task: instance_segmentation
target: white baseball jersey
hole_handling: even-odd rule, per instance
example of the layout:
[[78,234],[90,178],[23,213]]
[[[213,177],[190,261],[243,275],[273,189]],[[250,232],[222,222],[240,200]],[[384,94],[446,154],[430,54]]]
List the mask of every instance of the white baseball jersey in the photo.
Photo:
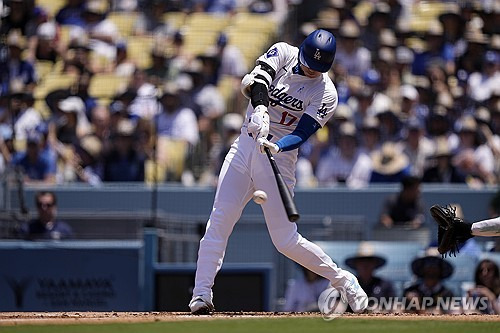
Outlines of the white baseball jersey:
[[[337,91],[328,74],[324,73],[316,78],[311,78],[295,73],[297,69],[299,49],[284,42],[280,42],[273,45],[264,55],[260,56],[257,60],[266,63],[275,70],[276,74],[268,89],[270,103],[268,109],[270,120],[270,132],[273,142],[290,133],[294,130],[303,114],[307,114],[317,121],[323,127],[333,114],[338,102]],[[246,122],[244,128],[254,110],[250,102],[246,114]]]

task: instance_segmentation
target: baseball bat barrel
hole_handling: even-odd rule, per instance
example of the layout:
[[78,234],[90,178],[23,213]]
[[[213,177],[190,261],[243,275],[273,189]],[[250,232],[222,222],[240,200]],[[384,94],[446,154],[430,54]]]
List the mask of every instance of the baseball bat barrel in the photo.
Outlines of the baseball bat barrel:
[[270,162],[277,184],[280,195],[287,215],[290,222],[294,222],[298,221],[300,216],[294,202],[291,194],[283,178],[274,158],[269,149],[266,146],[265,151],[267,156]]

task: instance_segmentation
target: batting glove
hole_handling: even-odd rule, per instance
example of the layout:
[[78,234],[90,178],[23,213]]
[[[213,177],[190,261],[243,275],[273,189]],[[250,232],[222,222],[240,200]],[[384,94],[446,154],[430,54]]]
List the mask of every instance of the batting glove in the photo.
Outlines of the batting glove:
[[251,133],[254,139],[257,140],[260,138],[267,138],[269,131],[269,122],[270,124],[269,114],[266,107],[263,105],[258,105],[255,109],[250,119],[248,126],[248,132]]
[[269,149],[272,154],[276,154],[280,152],[281,151],[278,145],[272,142],[271,142],[265,138],[259,138],[257,141],[259,145],[260,152],[263,154],[265,154],[265,148],[269,148]]

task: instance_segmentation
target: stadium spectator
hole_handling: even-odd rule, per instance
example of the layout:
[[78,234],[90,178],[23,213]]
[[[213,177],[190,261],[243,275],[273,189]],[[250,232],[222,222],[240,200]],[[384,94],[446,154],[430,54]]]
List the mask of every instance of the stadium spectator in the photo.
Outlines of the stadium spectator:
[[329,281],[304,267],[300,266],[301,270],[301,276],[290,281],[285,292],[285,300],[284,311],[305,312],[310,312],[319,311],[318,304],[318,300],[321,293],[329,287]]
[[403,151],[409,158],[411,168],[410,173],[415,176],[422,177],[424,170],[427,165],[428,159],[432,154],[434,150],[434,143],[424,136],[424,127],[418,118],[411,118],[405,123],[404,134],[404,140],[402,143]]
[[35,198],[35,204],[37,208],[38,217],[22,225],[17,232],[18,237],[28,240],[61,240],[75,238],[71,227],[66,223],[57,218],[57,198],[54,192],[46,191],[41,191],[36,193]]
[[465,175],[452,164],[452,159],[453,155],[449,147],[447,140],[441,137],[435,144],[435,151],[431,157],[434,163],[427,168],[426,168],[422,177],[422,182],[427,183],[465,183]]
[[123,119],[118,122],[111,150],[104,158],[104,181],[113,182],[125,182],[144,181],[144,158],[135,150],[134,143],[135,125],[131,120]]
[[371,154],[372,169],[370,177],[370,183],[394,183],[401,182],[406,176],[410,175],[410,166],[408,157],[402,153],[401,148],[395,144],[390,142],[386,142],[377,150]]
[[90,124],[85,113],[85,105],[82,99],[76,96],[71,96],[58,103],[58,110],[60,111],[56,122],[57,128],[56,132],[57,134],[57,139],[64,144],[72,144],[77,143],[80,138],[88,134],[91,130]]
[[178,90],[174,85],[170,84],[165,86],[164,91],[160,99],[160,104],[161,112],[155,118],[156,129],[158,137],[157,154],[158,162],[167,168],[167,180],[172,181],[180,181],[183,171],[186,166],[186,161],[188,154],[198,142],[199,138],[198,125],[196,117],[193,111],[187,107],[181,104],[181,100],[178,94]]
[[83,14],[84,23],[83,27],[89,38],[89,46],[96,54],[105,58],[109,61],[115,60],[116,50],[115,44],[119,37],[119,33],[115,24],[110,20],[106,18],[109,8],[108,1],[92,0],[85,1],[85,8]]
[[372,11],[369,16],[367,24],[364,29],[361,39],[363,42],[364,46],[374,54],[378,51],[379,47],[379,40],[380,32],[385,28],[389,28],[391,18],[390,17],[390,6],[385,2],[375,2]]
[[112,67],[112,71],[118,76],[126,78],[131,77],[135,71],[136,67],[135,62],[131,60],[128,56],[128,47],[126,41],[121,41],[116,44],[116,57]]
[[84,22],[83,15],[85,8],[85,4],[86,0],[67,0],[66,5],[61,8],[57,14],[55,18],[57,23],[61,25],[73,25],[83,27],[85,23]]
[[169,67],[164,47],[160,44],[155,44],[151,50],[151,58],[152,62],[151,66],[144,71],[148,78],[148,82],[156,86],[160,86],[168,79],[169,75]]
[[412,271],[419,280],[417,283],[413,284],[404,290],[403,294],[407,302],[406,309],[408,312],[427,313],[434,313],[439,300],[441,298],[441,302],[446,301],[446,298],[454,296],[452,292],[444,286],[442,281],[452,275],[454,270],[452,265],[440,257],[435,248],[428,248],[424,256],[414,259],[411,264]]
[[[375,271],[385,265],[386,261],[384,258],[375,253],[374,245],[369,242],[361,242],[355,255],[349,257],[345,260],[345,264],[356,271],[356,275],[361,286],[366,292],[372,302],[374,297],[378,299],[383,298],[394,297],[395,293],[391,282],[374,275]],[[373,307],[373,303],[368,305]]]
[[320,185],[336,185],[340,183],[345,183],[349,177],[359,157],[359,151],[357,146],[356,131],[354,124],[350,122],[346,122],[341,125],[339,129],[339,137],[337,146],[332,146],[329,150],[319,161],[316,172],[316,176]]
[[28,91],[33,91],[35,84],[36,86],[37,77],[35,69],[31,63],[23,59],[22,54],[26,47],[26,39],[16,30],[12,30],[7,37],[7,42],[9,55],[8,60],[8,76],[11,84],[14,82],[18,81],[25,85],[25,89]]
[[489,259],[483,259],[477,265],[474,276],[475,287],[467,291],[467,295],[472,298],[482,297],[486,297],[488,304],[487,308],[480,311],[481,313],[490,314],[500,314],[500,277],[498,265],[493,261]]
[[367,116],[363,121],[361,127],[361,136],[360,151],[368,155],[380,148],[380,135],[379,120],[375,117],[371,116]]
[[165,20],[164,15],[166,11],[167,2],[163,0],[152,0],[145,10],[139,13],[133,29],[135,35],[153,35],[166,37],[172,34],[172,28],[167,24]]
[[13,30],[19,30],[23,36],[31,36],[30,30],[29,28],[33,19],[34,1],[16,0],[11,0],[2,2],[8,6],[4,13],[6,16],[1,19],[0,35],[4,36],[8,34]]
[[339,33],[340,38],[335,60],[335,66],[340,66],[336,70],[347,74],[361,77],[371,66],[371,55],[369,50],[360,45],[359,38],[361,34],[360,29],[354,20],[345,20],[341,25]]
[[15,167],[18,167],[23,173],[25,182],[29,184],[54,184],[56,179],[51,165],[55,164],[55,161],[50,161],[42,155],[42,150],[41,143],[42,139],[40,133],[34,132],[29,134],[26,145],[27,146],[26,151],[18,154],[13,158],[12,163]]
[[401,180],[402,188],[399,193],[389,196],[385,199],[380,217],[380,223],[387,228],[391,228],[395,226],[404,226],[413,229],[421,227],[424,222],[424,205],[420,196],[420,179],[413,176],[407,176]]
[[[152,119],[159,111],[157,99],[157,95],[158,91],[154,85],[148,82],[144,70],[136,69],[127,89],[135,95],[135,96],[128,107],[128,112],[131,118],[136,118]],[[131,97],[130,93],[127,97]]]
[[446,73],[453,73],[455,69],[453,47],[444,41],[443,34],[443,28],[441,22],[435,20],[429,24],[424,37],[427,42],[427,50],[421,53],[416,53],[412,67],[412,73],[415,75],[425,75],[428,64],[432,61],[443,61]]
[[13,140],[25,140],[28,134],[36,129],[36,127],[41,123],[42,118],[39,112],[33,108],[34,100],[33,96],[29,91],[25,90],[24,86],[18,82],[18,84],[13,84],[11,88],[9,108],[9,112],[5,112],[5,117],[3,121],[5,124],[9,124],[14,130],[13,135]]
[[489,99],[493,91],[500,86],[500,56],[498,52],[490,50],[484,54],[482,68],[481,72],[475,72],[470,75],[468,80],[469,92],[471,98],[478,102],[483,102]]
[[244,56],[239,48],[234,45],[228,45],[229,41],[229,38],[226,33],[222,32],[218,35],[215,45],[207,50],[205,54],[215,58],[216,72],[216,77],[211,83],[216,85],[220,78],[226,75],[234,77],[236,80],[240,80],[247,72],[247,65]]
[[471,116],[464,116],[457,121],[456,125],[459,137],[459,144],[456,150],[456,158],[458,166],[461,170],[463,172],[481,182],[486,183],[494,182],[493,177],[493,173],[495,169],[495,163],[493,154],[489,146],[485,144],[479,144],[479,137],[477,131],[478,130],[476,120]]
[[54,22],[46,22],[38,26],[36,36],[32,38],[32,42],[30,44],[30,53],[32,54],[31,58],[35,60],[48,61],[54,63],[58,60],[62,51],[61,47],[60,42],[57,38],[57,28]]

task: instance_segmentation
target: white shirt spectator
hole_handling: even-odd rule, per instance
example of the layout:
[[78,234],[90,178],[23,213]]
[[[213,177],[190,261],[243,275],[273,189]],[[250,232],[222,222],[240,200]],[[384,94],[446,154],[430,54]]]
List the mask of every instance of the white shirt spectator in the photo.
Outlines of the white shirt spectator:
[[160,113],[157,117],[157,121],[158,135],[169,137],[175,139],[181,139],[186,141],[192,145],[196,145],[199,139],[199,135],[197,119],[193,111],[189,108],[181,107],[172,113],[164,112]]
[[353,158],[349,159],[342,155],[339,148],[333,146],[329,151],[324,157],[320,159],[317,168],[317,178],[319,183],[323,185],[331,184],[335,184],[341,181],[346,181],[349,177],[360,155],[358,151],[354,154]]
[[38,125],[42,122],[42,118],[39,112],[33,108],[30,107],[21,112],[15,120],[14,131],[15,129],[15,136],[16,140],[25,140],[28,133],[35,130]]
[[129,110],[130,114],[133,116],[146,119],[150,119],[159,113],[159,109],[156,95],[157,91],[154,85],[147,83],[143,83],[137,91],[137,96],[130,105]]

